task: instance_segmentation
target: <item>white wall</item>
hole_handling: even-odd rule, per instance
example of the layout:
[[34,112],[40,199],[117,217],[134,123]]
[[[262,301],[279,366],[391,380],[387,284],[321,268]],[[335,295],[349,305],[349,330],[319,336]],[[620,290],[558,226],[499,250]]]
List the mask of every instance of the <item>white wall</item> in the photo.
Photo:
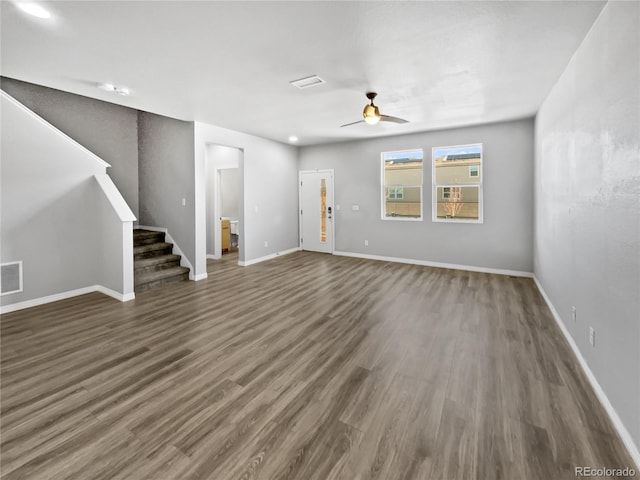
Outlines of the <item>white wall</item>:
[[[533,208],[533,119],[478,126],[300,148],[299,169],[306,170],[331,168],[335,171],[335,203],[342,208],[335,212],[335,250],[343,252],[476,267],[480,268],[529,272],[533,271],[532,236]],[[484,209],[484,224],[435,223],[431,221],[431,147],[472,144],[483,142]],[[381,220],[381,152],[419,148],[424,150],[424,221]],[[359,205],[359,211],[350,210],[353,204]],[[368,248],[363,244],[366,239],[369,243]]]
[[[125,281],[123,256],[133,257],[132,246],[128,251],[122,240],[123,221],[131,223],[135,218],[120,196],[119,201],[127,217],[121,219],[107,198],[96,176],[106,176],[106,163],[2,92],[1,141],[1,263],[23,260],[24,292],[1,296],[2,306],[14,305],[97,285],[105,287],[124,297],[133,297],[132,282]],[[120,241],[119,245],[105,247],[105,240]],[[120,195],[111,182],[112,192]],[[132,279],[133,268],[128,273]]]
[[[269,140],[216,126],[195,122],[195,145],[196,219],[196,260],[195,269],[198,276],[206,273],[206,171],[207,145],[214,144],[242,149],[244,153],[242,172],[244,191],[239,207],[241,214],[239,226],[239,235],[242,240],[239,251],[239,260],[245,262],[298,247],[298,231],[297,148]],[[264,246],[265,240],[269,246]]]
[[[536,119],[535,196],[535,274],[594,375],[637,446],[640,444],[640,101],[640,4],[636,2],[609,2],[543,104]],[[596,348],[589,345],[589,325],[596,330]],[[571,306],[577,307],[577,322],[572,321]]]
[[238,199],[241,192],[240,184],[241,180],[238,169],[225,169],[220,171],[220,201],[221,217],[227,217],[231,220],[238,220]]

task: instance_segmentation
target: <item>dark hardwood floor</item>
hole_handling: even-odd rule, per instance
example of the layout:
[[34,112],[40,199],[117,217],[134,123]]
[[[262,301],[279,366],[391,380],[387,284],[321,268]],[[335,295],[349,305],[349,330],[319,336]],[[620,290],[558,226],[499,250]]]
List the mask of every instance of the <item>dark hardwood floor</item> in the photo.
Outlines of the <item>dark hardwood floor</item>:
[[3,479],[114,479],[187,480],[277,479],[534,480],[574,479],[574,466],[634,467],[531,279],[380,262],[301,252],[245,268],[236,266],[234,253],[209,264],[209,280],[176,284],[139,294],[135,300],[124,304],[96,293],[4,315],[1,321],[1,466]]

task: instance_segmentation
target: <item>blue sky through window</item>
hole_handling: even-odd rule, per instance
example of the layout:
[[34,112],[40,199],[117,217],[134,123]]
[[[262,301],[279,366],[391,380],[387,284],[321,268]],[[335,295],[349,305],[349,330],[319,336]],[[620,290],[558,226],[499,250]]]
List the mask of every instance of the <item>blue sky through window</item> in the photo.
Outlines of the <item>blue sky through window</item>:
[[461,154],[476,153],[481,153],[482,149],[481,145],[471,145],[469,146],[457,147],[449,148],[445,147],[434,150],[434,157],[437,158],[447,155]]
[[384,161],[392,161],[395,163],[407,162],[420,161],[423,159],[423,153],[420,149],[415,151],[392,152],[384,153]]

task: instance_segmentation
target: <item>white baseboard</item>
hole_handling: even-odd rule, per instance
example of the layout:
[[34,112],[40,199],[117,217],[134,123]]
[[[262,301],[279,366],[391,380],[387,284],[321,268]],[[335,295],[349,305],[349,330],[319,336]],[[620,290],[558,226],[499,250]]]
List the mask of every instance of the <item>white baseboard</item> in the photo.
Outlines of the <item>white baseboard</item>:
[[126,302],[135,299],[135,293],[131,292],[126,294],[122,294],[118,292],[103,286],[99,285],[94,285],[95,291],[96,291],[104,294],[118,300],[122,302]]
[[298,251],[300,251],[300,247],[293,248],[277,252],[269,255],[243,262],[241,261],[238,262],[238,265],[243,266],[248,266],[269,260]]
[[637,471],[640,471],[640,452],[631,435],[624,425],[600,384],[588,365],[574,340],[538,279],[534,276],[534,281],[537,287],[548,306],[556,322],[570,346],[582,369],[589,381],[599,401],[606,411],[629,453],[636,465]]
[[333,251],[334,255],[368,259],[374,260],[425,266],[440,268],[460,270],[503,275],[532,278],[534,274],[530,272],[490,268],[457,264],[453,264],[429,261],[396,257],[391,257],[374,255],[339,251]]
[[126,294],[122,294],[106,287],[98,285],[91,286],[41,297],[0,307],[0,313],[3,314],[53,302],[70,298],[90,293],[97,292],[101,293],[123,302],[129,301],[135,299],[135,293],[131,292]]
[[215,255],[211,254],[207,254],[206,257],[207,259],[218,260],[222,257],[219,257]]
[[198,275],[191,275],[190,273],[190,279],[194,281],[198,281],[203,280],[208,278],[208,274],[206,272]]
[[189,279],[196,281],[201,280],[207,277],[205,272],[204,277],[201,275],[195,276],[193,267],[182,251],[179,246],[172,237],[169,233],[167,227],[160,227],[139,225],[137,228],[141,229],[161,232],[165,233],[165,238],[168,243],[172,243],[175,253],[181,256],[180,264],[181,266],[189,268]]

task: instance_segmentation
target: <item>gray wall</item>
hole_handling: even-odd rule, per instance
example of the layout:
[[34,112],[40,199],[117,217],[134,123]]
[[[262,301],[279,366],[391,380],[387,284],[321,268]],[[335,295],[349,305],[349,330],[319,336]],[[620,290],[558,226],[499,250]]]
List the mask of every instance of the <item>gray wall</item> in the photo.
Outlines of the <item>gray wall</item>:
[[[638,446],[640,442],[640,100],[640,39],[640,4],[636,2],[609,2],[539,111],[536,120],[535,197],[535,273],[610,401]],[[589,325],[596,329],[596,347],[589,345]],[[577,322],[572,321],[571,306],[577,307]]]
[[112,166],[106,170],[136,217],[139,211],[138,192],[138,166],[137,111],[132,109],[101,101],[8,78],[0,77],[0,84],[2,89],[40,116],[104,160]]
[[[171,118],[139,111],[138,120],[139,195],[140,201],[139,225],[166,227],[173,239],[178,245],[190,263],[195,265],[195,228],[194,157],[194,123],[177,120]],[[186,201],[186,206],[181,205],[183,197]]]
[[[299,169],[333,168],[335,172],[335,202],[342,209],[336,212],[335,249],[339,251],[490,268],[532,272],[533,264],[532,226],[533,222],[533,119],[471,127],[300,148]],[[484,208],[484,224],[435,223],[431,221],[431,147],[460,145],[483,142]],[[381,220],[381,152],[422,148],[424,152],[424,200],[423,221]],[[360,205],[360,211],[351,211],[352,204]],[[364,246],[364,240],[369,240],[369,247]]]

